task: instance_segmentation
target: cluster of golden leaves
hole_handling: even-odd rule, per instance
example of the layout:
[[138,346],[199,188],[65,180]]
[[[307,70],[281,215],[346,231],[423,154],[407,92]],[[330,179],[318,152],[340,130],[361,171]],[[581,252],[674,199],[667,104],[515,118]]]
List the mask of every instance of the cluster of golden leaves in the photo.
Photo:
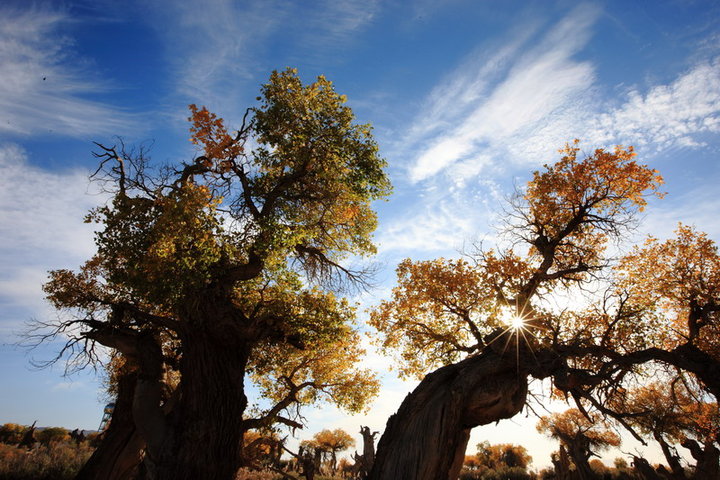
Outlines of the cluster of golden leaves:
[[681,443],[688,438],[696,439],[701,443],[715,440],[720,432],[720,413],[717,402],[707,402],[701,400],[702,392],[689,392],[682,383],[652,383],[620,395],[613,401],[620,404],[615,407],[633,415],[626,420],[643,433],[649,435],[659,435],[673,443]]
[[63,269],[51,271],[49,280],[43,286],[46,297],[57,310],[69,309],[76,309],[83,310],[92,315],[98,309],[97,300],[105,295],[105,287],[102,281],[103,263],[102,258],[96,255],[84,264],[79,272]]
[[309,339],[302,349],[289,344],[267,343],[260,344],[253,352],[252,359],[248,368],[249,377],[260,389],[263,397],[278,405],[289,397],[300,405],[311,405],[321,401],[329,401],[349,412],[359,412],[366,408],[369,402],[379,391],[380,383],[375,372],[357,366],[365,354],[365,350],[361,347],[359,334],[346,324],[340,324],[332,331]]
[[578,409],[573,408],[565,411],[541,417],[537,425],[537,429],[540,433],[544,433],[551,437],[559,440],[568,447],[577,439],[584,437],[589,442],[589,446],[598,449],[603,449],[612,446],[619,446],[621,442],[620,437],[614,432],[608,429],[600,416],[592,413],[587,416]]
[[[475,470],[499,469],[505,467],[517,467],[525,469],[532,461],[532,457],[528,454],[527,450],[524,446],[506,443],[496,444],[491,444],[486,441],[477,445],[477,453],[472,458],[476,461],[469,463],[475,466]],[[467,465],[467,459],[465,464]]]
[[391,353],[399,352],[399,370],[402,375],[422,377],[427,370],[456,360],[475,344],[483,334],[489,333],[492,328],[499,325],[499,320],[492,314],[495,296],[487,274],[464,260],[441,259],[414,262],[408,259],[401,262],[397,268],[398,284],[393,290],[392,299],[383,302],[370,313],[369,324],[383,334],[381,346],[384,351]]
[[[386,351],[397,352],[400,372],[405,375],[422,376],[426,371],[481,350],[483,336],[504,326],[500,320],[500,310],[510,308],[527,317],[526,327],[542,326],[544,314],[539,305],[530,305],[527,297],[528,287],[534,280],[540,282],[545,292],[552,292],[556,284],[585,280],[589,268],[601,268],[603,251],[609,236],[617,233],[628,216],[645,206],[649,195],[662,195],[658,190],[663,181],[656,171],[636,162],[632,147],[625,149],[619,146],[612,151],[598,149],[581,160],[577,141],[561,150],[562,158],[556,163],[533,175],[524,196],[525,206],[520,208],[522,223],[511,230],[527,244],[528,254],[519,256],[513,249],[481,252],[470,263],[463,260],[404,261],[397,267],[398,283],[390,300],[383,302],[371,312],[370,324],[383,334],[382,346]],[[564,313],[557,331],[563,339],[598,339],[612,325],[613,334],[605,340],[620,346],[632,336],[637,337],[636,345],[645,338],[629,321],[615,322],[607,312],[598,311]]]
[[[716,244],[705,234],[681,223],[675,233],[675,237],[662,242],[651,236],[642,247],[637,247],[621,261],[618,269],[621,277],[621,287],[628,291],[649,309],[658,311],[667,320],[665,329],[676,334],[668,336],[664,347],[671,348],[690,340],[719,359],[720,353],[718,312],[714,310],[720,307],[720,257]],[[696,315],[704,309],[699,318],[693,318],[693,309]],[[700,332],[694,330],[703,327]]]
[[312,440],[315,447],[325,451],[332,451],[336,452],[348,449],[349,448],[355,446],[355,441],[351,435],[342,429],[339,428],[334,430],[324,429],[314,435]]
[[230,170],[232,160],[243,153],[243,146],[229,134],[222,118],[211,112],[205,107],[198,108],[194,103],[188,106],[192,114],[188,119],[192,124],[190,128],[191,134],[190,141],[194,144],[203,147],[204,155],[203,166],[210,169],[215,161],[219,161],[220,172]]
[[633,147],[616,146],[612,152],[597,148],[591,155],[578,160],[579,140],[571,144],[567,144],[560,152],[563,156],[554,165],[546,165],[544,172],[535,171],[524,196],[528,206],[530,225],[535,235],[551,239],[565,235],[565,229],[570,232],[557,249],[554,261],[558,270],[581,264],[591,265],[596,263],[604,250],[609,234],[615,234],[615,223],[624,221],[623,217],[637,210],[642,211],[647,204],[647,196],[652,195],[662,197],[659,187],[664,183],[657,171],[634,161],[635,153]]
[[647,192],[662,196],[658,189],[664,181],[657,171],[634,161],[636,154],[632,146],[626,149],[617,145],[611,153],[602,148],[594,150],[593,154],[578,161],[579,140],[575,140],[572,145],[568,144],[559,152],[563,155],[554,165],[545,165],[545,171],[536,171],[528,185],[525,197],[534,218],[543,225],[562,225],[581,208],[592,209],[599,214],[610,216],[623,210],[628,202],[642,211],[647,204]]
[[246,460],[257,466],[272,462],[272,455],[276,452],[278,443],[282,441],[277,434],[271,431],[261,431],[251,430],[244,432],[243,438],[243,455]]
[[[617,295],[580,309],[563,311],[561,315],[553,315],[550,320],[557,344],[579,346],[596,345],[609,349],[622,355],[665,344],[668,337],[672,334],[667,327],[667,322],[662,316],[647,310],[646,306],[632,297]],[[573,359],[572,362],[575,367],[592,369],[600,367],[606,359],[601,357],[587,356]]]

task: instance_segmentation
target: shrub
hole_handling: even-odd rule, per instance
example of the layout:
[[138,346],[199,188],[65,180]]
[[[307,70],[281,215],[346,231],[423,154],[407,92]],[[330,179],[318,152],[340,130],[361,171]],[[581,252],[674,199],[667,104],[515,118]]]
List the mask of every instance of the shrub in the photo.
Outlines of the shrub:
[[480,479],[484,480],[530,480],[531,476],[525,468],[517,467],[502,467],[485,472]]
[[11,444],[16,444],[20,442],[24,434],[28,427],[12,423],[6,423],[0,427],[0,443]]
[[74,477],[92,453],[92,448],[85,444],[78,446],[69,442],[53,442],[46,446],[40,446],[31,450],[0,444],[0,480],[70,480]]
[[41,430],[36,430],[35,435],[36,440],[42,444],[47,446],[53,443],[61,442],[66,441],[70,439],[69,432],[67,429],[60,427],[49,427]]
[[273,472],[263,471],[251,470],[243,468],[239,470],[236,476],[235,480],[275,480],[283,477]]

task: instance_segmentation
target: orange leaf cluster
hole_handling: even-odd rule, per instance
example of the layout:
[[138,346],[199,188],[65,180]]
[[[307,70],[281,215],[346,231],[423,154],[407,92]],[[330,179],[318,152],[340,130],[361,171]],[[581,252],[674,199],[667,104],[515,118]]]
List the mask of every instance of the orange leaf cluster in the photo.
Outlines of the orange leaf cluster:
[[669,320],[674,331],[681,333],[666,346],[670,348],[689,339],[696,342],[708,352],[720,357],[720,345],[717,340],[720,329],[717,310],[720,306],[720,256],[716,244],[703,233],[682,224],[676,230],[676,237],[663,242],[651,237],[641,246],[622,259],[619,268],[621,287],[631,292],[635,298],[640,299],[650,308],[658,309]]
[[190,128],[192,135],[190,140],[194,145],[203,145],[205,159],[203,159],[203,166],[209,168],[213,165],[213,161],[219,161],[219,166],[221,170],[227,171],[230,167],[232,160],[244,152],[242,145],[227,132],[223,119],[208,111],[206,107],[198,108],[194,103],[188,106],[192,115],[187,119],[193,124]]

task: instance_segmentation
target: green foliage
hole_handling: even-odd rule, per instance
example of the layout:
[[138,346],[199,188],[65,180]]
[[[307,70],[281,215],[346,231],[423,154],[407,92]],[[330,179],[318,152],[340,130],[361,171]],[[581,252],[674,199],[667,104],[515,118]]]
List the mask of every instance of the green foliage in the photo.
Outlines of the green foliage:
[[171,308],[186,295],[198,290],[211,280],[214,265],[220,260],[223,250],[231,247],[220,241],[223,237],[222,222],[216,210],[217,201],[213,199],[208,186],[187,183],[179,188],[158,195],[154,201],[141,201],[120,195],[116,197],[112,207],[101,207],[94,212],[96,217],[105,227],[96,234],[98,257],[102,259],[106,278],[110,285],[115,285],[141,295],[147,303],[166,309]]
[[[106,171],[109,180],[117,184],[118,191],[110,205],[94,209],[86,219],[102,226],[96,234],[97,254],[78,274],[65,270],[54,271],[44,289],[55,306],[94,312],[112,303],[130,302],[149,312],[180,316],[195,308],[191,304],[210,286],[218,283],[236,288],[233,301],[244,302],[250,291],[283,284],[295,292],[301,288],[298,278],[288,279],[288,270],[301,270],[311,277],[327,277],[329,271],[342,271],[338,263],[349,255],[367,255],[375,252],[370,233],[376,228],[376,216],[369,203],[390,193],[390,184],[383,170],[386,164],[377,154],[378,149],[368,125],[354,125],[351,109],[323,76],[305,87],[293,69],[273,73],[262,89],[261,105],[251,110],[254,116],[240,138],[232,139],[220,118],[204,109],[191,106],[193,140],[205,153],[179,171],[174,167],[152,175],[147,159],[120,154],[109,148],[104,156],[121,164]],[[235,283],[232,272],[251,262],[259,270],[241,277],[245,283]],[[250,138],[259,146],[246,153],[243,144]]]
[[[237,432],[281,422],[297,428],[299,412],[288,407],[327,399],[351,411],[359,411],[377,391],[377,379],[367,371],[354,366],[363,352],[354,324],[355,308],[333,294],[343,282],[362,283],[367,275],[342,265],[350,257],[374,254],[372,234],[377,222],[370,203],[389,194],[390,186],[369,125],[355,125],[353,113],[324,77],[304,86],[294,69],[272,74],[248,120],[237,134],[230,135],[221,118],[191,104],[191,140],[201,151],[189,162],[157,168],[142,155],[101,145],[99,176],[116,190],[111,204],[92,210],[86,221],[100,224],[95,239],[98,253],[77,272],[57,269],[43,288],[54,306],[75,316],[54,326],[56,335],[71,335],[63,352],[93,359],[95,342],[118,350],[140,373],[152,378],[155,394],[142,397],[142,410],[158,417],[168,414],[159,408],[165,401],[160,393],[181,389],[175,408],[185,412],[185,401],[201,411],[192,418],[168,422],[167,434],[179,439],[202,438],[220,434],[207,418],[223,407],[237,412],[211,421],[237,424]],[[248,372],[272,405],[253,419],[245,413],[243,376]],[[227,446],[212,464],[220,470],[233,470],[241,462],[238,450],[224,437],[213,444]],[[149,453],[162,444],[163,439],[147,439]],[[178,451],[193,452],[197,445],[187,446],[175,441]],[[173,374],[173,383],[157,373],[162,369]],[[222,362],[205,361],[215,351]],[[189,455],[180,461],[193,462],[200,456]],[[184,430],[195,431],[191,436],[177,433]],[[206,388],[209,377],[214,388]],[[256,146],[247,152],[245,144]]]

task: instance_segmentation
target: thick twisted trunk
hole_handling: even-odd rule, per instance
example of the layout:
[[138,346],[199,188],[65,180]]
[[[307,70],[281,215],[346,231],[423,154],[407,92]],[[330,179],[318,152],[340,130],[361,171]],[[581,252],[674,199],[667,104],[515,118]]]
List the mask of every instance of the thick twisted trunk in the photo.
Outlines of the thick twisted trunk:
[[137,431],[132,412],[132,407],[137,377],[137,370],[121,375],[118,380],[118,393],[109,428],[103,433],[103,440],[90,458],[76,476],[76,480],[129,480],[136,477],[141,460],[145,443]]
[[248,346],[240,342],[231,342],[229,337],[222,338],[218,331],[213,335],[199,329],[184,337],[182,358],[180,363],[181,381],[181,393],[171,413],[166,420],[166,428],[158,445],[149,446],[146,460],[149,478],[160,480],[231,480],[241,465],[242,431],[242,416],[247,404],[243,383],[248,357]]
[[561,443],[557,455],[553,454],[551,458],[555,472],[556,480],[571,480],[570,459],[566,449]]
[[669,474],[673,480],[683,480],[686,478],[684,470],[680,462],[679,456],[671,450],[670,446],[658,431],[653,432],[653,436],[660,446],[663,454],[671,470]]
[[578,480],[596,480],[599,476],[590,468],[589,459],[588,447],[586,439],[581,438],[577,438],[570,442],[569,443],[567,451],[573,462],[575,464]]
[[642,480],[664,480],[650,464],[647,460],[641,457],[634,456],[632,464],[635,472]]
[[374,465],[368,479],[375,480],[412,479],[417,480],[453,480],[458,477],[471,429],[476,426],[483,425],[514,416],[525,405],[527,390],[527,373],[521,371],[513,355],[504,356],[497,352],[486,350],[482,354],[442,368],[426,376],[416,389],[406,397],[397,413],[390,417],[384,433],[380,439]]
[[699,443],[691,439],[687,439],[681,445],[689,450],[696,461],[695,471],[692,480],[715,480],[720,478],[720,450],[715,446],[713,441],[710,440],[701,447]]
[[371,432],[369,426],[361,426],[360,433],[363,439],[363,452],[362,456],[355,454],[355,460],[358,472],[359,472],[362,478],[366,478],[368,474],[371,470],[375,460],[375,447],[374,442],[375,436],[380,432]]

